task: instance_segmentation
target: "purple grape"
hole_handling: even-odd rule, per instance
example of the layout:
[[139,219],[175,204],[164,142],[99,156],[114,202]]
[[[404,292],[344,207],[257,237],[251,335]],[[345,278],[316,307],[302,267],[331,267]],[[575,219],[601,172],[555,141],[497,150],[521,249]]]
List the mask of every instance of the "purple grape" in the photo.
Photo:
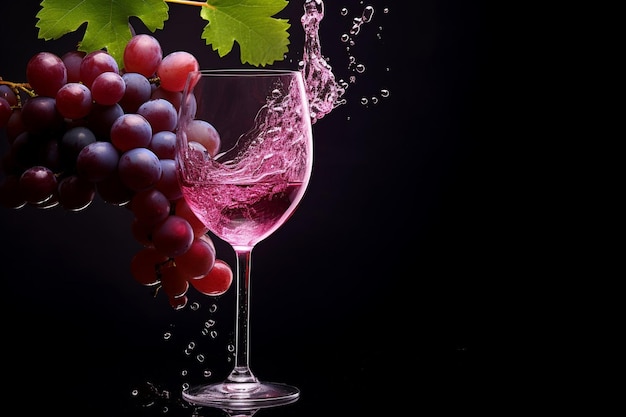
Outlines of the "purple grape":
[[116,104],[109,106],[105,106],[94,103],[91,113],[87,118],[88,125],[98,139],[105,141],[110,140],[110,131],[113,124],[116,120],[124,114],[124,111],[120,105]]
[[21,194],[25,201],[32,204],[40,204],[53,197],[57,189],[57,179],[53,171],[46,167],[40,166],[34,166],[25,170],[19,178],[19,185]]
[[142,104],[138,109],[137,113],[145,117],[152,127],[154,133],[162,131],[174,131],[177,124],[177,111],[173,104],[164,99],[152,99]]
[[7,85],[3,84],[1,85],[0,86],[0,98],[2,98],[6,100],[10,106],[15,106],[18,104],[17,97],[14,91]]
[[148,226],[152,226],[165,220],[170,215],[170,202],[164,194],[155,188],[150,188],[136,193],[131,200],[130,207],[136,219],[144,225]]
[[121,180],[117,171],[115,171],[112,175],[101,181],[96,184],[96,190],[99,196],[107,203],[118,206],[124,206],[129,203],[134,195],[134,191],[128,188]]
[[134,148],[123,153],[119,160],[118,170],[121,180],[127,187],[136,192],[153,186],[158,182],[162,174],[162,167],[159,158],[150,150],[146,148]]
[[76,175],[71,175],[59,181],[58,190],[58,200],[60,205],[65,209],[71,211],[79,211],[89,206],[94,200],[96,192],[95,184]]
[[106,105],[110,105],[118,103],[121,100],[125,93],[126,85],[122,77],[118,73],[112,72],[104,72],[96,77],[91,85],[91,89],[94,101],[99,104]]
[[104,50],[97,50],[87,54],[82,60],[80,66],[80,81],[88,87],[91,88],[92,84],[96,77],[105,72],[113,72],[119,74],[119,67],[115,59]]
[[121,116],[113,123],[110,134],[113,145],[122,152],[141,147],[147,148],[152,138],[152,128],[150,124],[142,115],[130,113]]
[[176,257],[186,252],[192,245],[194,238],[193,230],[189,222],[185,219],[179,216],[174,215],[170,215],[165,220],[154,227],[152,239],[155,249],[161,253],[169,257]]
[[0,96],[0,128],[4,129],[7,125],[9,120],[12,113],[11,104],[5,98]]
[[176,151],[176,136],[174,132],[168,131],[162,131],[153,134],[152,138],[149,145],[149,149],[153,151],[160,159],[174,159]]
[[66,53],[61,56],[62,61],[63,61],[67,71],[67,82],[80,82],[80,67],[82,60],[86,55],[86,52],[75,50]]
[[38,95],[53,98],[57,92],[67,81],[67,70],[63,61],[59,56],[49,52],[39,52],[28,60],[26,68],[26,77],[29,84]]
[[110,142],[98,141],[85,146],[80,152],[77,157],[76,166],[78,174],[82,177],[92,182],[99,182],[109,177],[116,171],[120,157],[116,148]]
[[122,77],[126,85],[125,92],[122,98],[119,102],[120,105],[126,113],[135,113],[142,104],[150,99],[152,92],[151,84],[147,78],[141,74],[132,72],[123,73]]
[[90,112],[92,108],[92,93],[88,87],[80,83],[67,83],[59,89],[55,97],[57,109],[62,116],[68,119],[79,119],[87,116]]
[[161,177],[155,187],[160,191],[171,201],[175,201],[183,196],[181,187],[178,181],[177,170],[177,166],[174,159],[161,159],[162,171]]
[[60,131],[64,125],[64,121],[63,117],[58,111],[56,107],[56,102],[54,98],[42,96],[38,96],[27,99],[23,106],[21,114],[23,124],[28,132],[34,133],[38,133]]
[[70,167],[75,166],[78,155],[83,148],[88,145],[97,141],[95,134],[87,127],[81,126],[76,126],[66,131],[62,136],[60,149],[62,162],[65,166]]

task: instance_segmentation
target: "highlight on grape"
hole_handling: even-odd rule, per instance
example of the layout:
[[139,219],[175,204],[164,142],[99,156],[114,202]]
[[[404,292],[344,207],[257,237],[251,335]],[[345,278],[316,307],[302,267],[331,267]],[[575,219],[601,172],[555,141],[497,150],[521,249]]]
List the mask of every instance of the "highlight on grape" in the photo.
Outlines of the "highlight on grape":
[[[216,258],[216,251],[207,229],[195,216],[183,198],[177,178],[175,160],[175,131],[183,87],[188,73],[199,68],[197,59],[186,51],[176,51],[164,56],[159,41],[149,34],[136,34],[125,46],[122,68],[104,49],[86,53],[74,49],[61,56],[46,52],[38,52],[26,63],[26,83],[16,83],[0,79],[0,128],[5,131],[9,146],[1,159],[0,205],[11,210],[29,206],[44,209],[60,208],[71,212],[87,209],[98,196],[106,203],[130,209],[133,215],[130,233],[142,246],[129,263],[131,275],[140,284],[165,294],[173,309],[183,309],[187,303],[187,293],[192,287],[205,296],[220,296],[231,287],[233,273],[227,263]],[[202,144],[208,149],[219,148],[219,135],[210,135]]]

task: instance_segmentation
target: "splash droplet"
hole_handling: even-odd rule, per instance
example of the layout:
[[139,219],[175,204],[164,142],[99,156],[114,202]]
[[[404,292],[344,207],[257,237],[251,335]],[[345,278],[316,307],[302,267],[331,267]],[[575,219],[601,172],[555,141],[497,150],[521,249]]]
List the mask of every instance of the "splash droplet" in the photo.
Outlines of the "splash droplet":
[[301,69],[305,83],[309,104],[312,124],[323,117],[338,106],[338,101],[345,91],[336,82],[331,67],[322,55],[319,34],[319,25],[324,16],[324,5],[322,0],[305,0],[304,8],[305,12],[301,18],[301,22],[305,33],[305,46]]

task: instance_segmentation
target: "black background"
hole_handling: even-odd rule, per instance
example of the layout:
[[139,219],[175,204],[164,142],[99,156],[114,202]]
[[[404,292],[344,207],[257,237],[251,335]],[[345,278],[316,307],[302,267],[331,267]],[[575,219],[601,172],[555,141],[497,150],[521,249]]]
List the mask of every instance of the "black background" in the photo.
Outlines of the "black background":
[[[375,7],[374,21],[363,26],[352,53],[368,67],[346,93],[348,102],[314,124],[315,166],[311,184],[299,209],[281,229],[256,247],[254,251],[251,367],[260,379],[291,383],[303,390],[298,403],[257,413],[261,416],[361,415],[374,407],[387,410],[383,415],[414,415],[435,406],[441,411],[484,410],[494,406],[493,398],[503,396],[523,361],[515,347],[514,295],[527,267],[512,238],[528,220],[518,215],[511,144],[517,140],[515,126],[506,125],[507,116],[515,107],[502,99],[520,86],[504,82],[505,54],[509,50],[496,26],[506,26],[506,17],[481,2],[453,1],[328,1],[320,33],[322,48],[338,78],[350,77],[345,46],[339,39],[367,4]],[[196,380],[201,369],[210,368],[216,381],[228,371],[225,349],[232,332],[232,291],[215,301],[189,293],[202,307],[197,311],[172,311],[164,297],[153,295],[130,278],[129,262],[139,245],[131,237],[129,211],[98,202],[79,213],[25,208],[0,212],[3,337],[3,404],[14,404],[31,412],[59,411],[69,416],[191,416],[193,412],[179,401],[181,383]],[[30,57],[42,49],[62,55],[80,40],[79,32],[49,43],[38,39],[35,27],[38,1],[20,1],[3,5],[3,23],[0,27],[0,77],[25,82],[25,66]],[[196,8],[172,4],[165,28],[156,32],[166,54],[178,49],[193,52],[203,67],[237,65],[237,50],[221,61],[199,37],[204,24]],[[292,1],[282,15],[292,21],[290,54],[283,64],[295,68],[302,50],[301,2]],[[219,337],[212,341],[199,333],[207,316],[215,318]],[[390,97],[363,106],[361,97],[380,96],[380,89],[389,89]],[[149,393],[146,382],[154,383],[156,392],[171,392],[171,399]],[[220,244],[217,257],[232,261],[231,252]],[[203,365],[192,359],[201,349],[209,356]],[[221,416],[221,410],[202,409],[199,416]],[[199,343],[191,356],[183,353],[190,340]],[[167,330],[174,335],[168,342],[161,337]],[[219,309],[215,314],[207,310],[214,301]],[[145,32],[140,23],[133,21],[138,32]],[[137,388],[140,399],[130,395]]]

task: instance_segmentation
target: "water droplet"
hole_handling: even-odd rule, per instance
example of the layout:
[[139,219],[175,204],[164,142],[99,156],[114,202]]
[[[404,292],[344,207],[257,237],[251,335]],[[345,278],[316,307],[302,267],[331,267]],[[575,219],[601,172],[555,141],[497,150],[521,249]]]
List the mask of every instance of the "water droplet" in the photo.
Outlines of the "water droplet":
[[350,41],[350,38],[348,34],[342,34],[340,38],[343,43],[344,41],[344,43],[348,41],[349,39]]
[[197,361],[201,363],[204,362],[205,358],[206,357],[202,354],[200,354],[196,356]]
[[212,313],[216,312],[218,308],[219,307],[215,304],[212,304],[209,310]]
[[382,97],[386,98],[389,97],[390,93],[389,90],[385,89],[382,89],[380,92]]
[[210,319],[206,321],[204,325],[206,329],[214,326],[216,322],[212,319]]
[[211,338],[215,339],[217,337],[218,333],[217,331],[213,330],[210,334]]
[[135,389],[131,391],[131,396],[136,397],[139,395],[139,391],[136,389]]
[[203,375],[206,379],[207,378],[211,377],[212,373],[210,370],[206,369],[205,369],[203,373]]
[[359,73],[363,73],[365,70],[365,65],[363,64],[358,64],[356,67],[356,71]]
[[372,95],[371,100],[373,104],[377,104],[378,102],[378,97],[374,96],[373,97]]
[[193,302],[190,306],[190,307],[193,311],[197,311],[200,307],[200,304],[197,302]]
[[369,22],[371,21],[374,14],[374,8],[371,6],[366,6],[362,14],[362,21],[365,22]]
[[234,345],[230,344],[229,344],[227,348],[228,351],[232,353],[233,351],[234,353],[235,349]]
[[368,99],[366,97],[362,97],[360,101],[361,104],[366,105],[368,104]]
[[348,9],[344,7],[344,8],[341,9],[340,13],[342,16],[346,16],[348,13]]
[[181,373],[182,376],[187,376],[188,372],[187,370],[182,370]]
[[167,333],[164,333],[163,338],[165,340],[169,340],[172,336],[173,335],[169,332],[165,332]]
[[182,384],[182,389],[185,390],[189,389],[190,386],[188,382],[187,384],[186,382]]

